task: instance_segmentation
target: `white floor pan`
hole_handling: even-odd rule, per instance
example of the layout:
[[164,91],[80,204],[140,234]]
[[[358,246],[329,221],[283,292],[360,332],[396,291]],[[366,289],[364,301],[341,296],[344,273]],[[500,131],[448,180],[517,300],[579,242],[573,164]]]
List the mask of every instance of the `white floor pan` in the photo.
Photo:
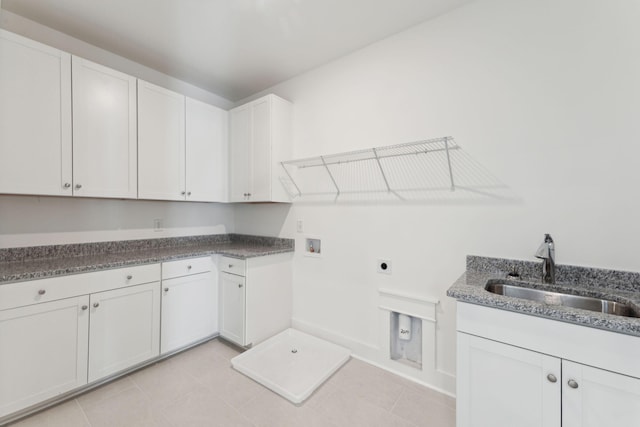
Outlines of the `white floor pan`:
[[300,403],[310,396],[315,390],[345,363],[349,360],[350,350],[293,329],[287,329],[237,356],[231,360],[233,367],[240,372],[277,393],[296,404]]

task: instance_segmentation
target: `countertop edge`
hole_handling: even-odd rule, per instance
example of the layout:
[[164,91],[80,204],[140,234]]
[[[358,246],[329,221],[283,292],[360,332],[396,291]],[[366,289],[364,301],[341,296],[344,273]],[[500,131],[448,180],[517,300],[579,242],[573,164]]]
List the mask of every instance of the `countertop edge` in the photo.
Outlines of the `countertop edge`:
[[[252,245],[245,248],[223,248],[195,249],[191,250],[187,247],[178,247],[175,254],[166,254],[155,256],[140,256],[135,252],[116,254],[123,258],[116,261],[97,262],[82,264],[83,257],[77,257],[78,265],[57,268],[53,267],[37,270],[12,273],[11,272],[3,273],[0,267],[0,286],[8,284],[56,277],[100,271],[132,266],[152,264],[204,256],[219,255],[242,259],[246,259],[294,252],[296,248],[288,246],[277,247],[271,246],[257,247]],[[7,263],[28,265],[29,261],[21,262]]]
[[497,272],[483,272],[467,271],[460,276],[446,292],[447,296],[462,302],[484,306],[553,320],[560,321],[622,334],[640,337],[640,319],[613,315],[560,306],[553,306],[533,301],[493,294],[483,288],[487,280],[500,278],[504,280],[504,275]]

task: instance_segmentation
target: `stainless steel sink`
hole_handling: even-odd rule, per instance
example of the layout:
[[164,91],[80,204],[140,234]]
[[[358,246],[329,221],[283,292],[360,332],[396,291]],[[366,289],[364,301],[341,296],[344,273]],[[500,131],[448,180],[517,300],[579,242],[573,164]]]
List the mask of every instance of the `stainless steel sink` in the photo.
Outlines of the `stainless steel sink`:
[[549,305],[557,305],[629,317],[640,317],[640,313],[628,304],[623,303],[600,298],[582,296],[525,287],[499,282],[490,281],[486,284],[485,289],[490,292],[495,294],[524,299],[543,303]]

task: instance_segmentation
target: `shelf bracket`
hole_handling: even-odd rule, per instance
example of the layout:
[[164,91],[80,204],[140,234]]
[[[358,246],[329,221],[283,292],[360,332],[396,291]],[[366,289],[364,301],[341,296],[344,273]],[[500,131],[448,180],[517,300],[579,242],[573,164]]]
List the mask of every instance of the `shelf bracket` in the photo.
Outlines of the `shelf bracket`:
[[298,193],[298,197],[302,197],[302,193],[300,189],[291,175],[287,169],[284,164],[284,162],[280,162],[281,165],[284,170],[290,181],[293,185]]
[[386,175],[383,168],[376,148],[373,148],[372,150],[374,154],[375,159],[377,163],[386,186],[387,187],[387,191],[392,193],[397,197],[402,200],[405,200],[393,190],[392,190],[390,186]]
[[320,156],[321,161],[331,180],[336,189],[337,193],[336,198],[339,194],[340,196],[340,190],[331,172],[328,167],[326,162],[324,156]]
[[449,144],[448,146],[449,137],[444,137],[444,142],[446,154],[449,173],[451,185],[451,191],[455,191],[455,187],[452,169],[450,156],[449,151]]

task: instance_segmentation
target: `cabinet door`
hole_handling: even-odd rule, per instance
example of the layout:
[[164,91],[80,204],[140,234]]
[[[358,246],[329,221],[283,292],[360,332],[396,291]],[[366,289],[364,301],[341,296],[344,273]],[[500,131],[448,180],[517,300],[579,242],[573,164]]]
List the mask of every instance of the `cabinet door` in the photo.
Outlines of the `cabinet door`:
[[248,200],[248,195],[251,191],[250,157],[251,137],[251,110],[249,106],[243,106],[230,111],[230,144],[229,148],[230,154],[230,192],[229,197],[232,202],[240,202]]
[[227,200],[228,175],[227,170],[228,157],[227,144],[227,133],[228,113],[222,109],[188,98],[186,102],[186,180],[187,200],[194,201],[223,202]]
[[125,369],[159,355],[160,321],[160,282],[151,283],[92,294],[90,300],[89,366],[88,375],[89,383],[96,380]]
[[71,159],[71,58],[69,54],[0,29],[0,193],[56,195],[71,195],[72,170]]
[[[561,362],[558,358],[462,333],[458,333],[457,400],[457,426],[462,427],[514,427],[559,427],[561,420]],[[548,375],[553,375],[549,381]]]
[[151,84],[138,79],[138,196],[142,199],[175,200],[184,200],[186,195],[185,184],[185,96]]
[[162,281],[162,290],[161,353],[164,354],[215,334],[218,332],[218,298],[217,275],[213,272],[208,272]]
[[562,426],[567,427],[635,426],[640,424],[640,379],[626,376],[564,360],[562,361],[563,379]]
[[73,191],[75,196],[132,198],[137,198],[137,123],[136,78],[74,56],[72,60],[73,76],[73,163],[74,187]]
[[87,383],[87,353],[89,314],[87,308],[89,296],[82,296],[33,305],[14,309],[0,311],[0,417],[61,394]]
[[220,335],[225,338],[242,346],[245,346],[245,277],[225,273],[221,273],[220,278]]
[[292,309],[292,271],[291,254],[279,254],[268,256],[250,258],[246,260],[247,265],[245,278],[246,286],[245,345],[255,345],[291,327]]
[[250,173],[250,201],[271,201],[271,183],[272,179],[271,170],[271,105],[269,97],[265,97],[251,104],[251,129],[252,139],[250,149],[250,165],[249,169]]

